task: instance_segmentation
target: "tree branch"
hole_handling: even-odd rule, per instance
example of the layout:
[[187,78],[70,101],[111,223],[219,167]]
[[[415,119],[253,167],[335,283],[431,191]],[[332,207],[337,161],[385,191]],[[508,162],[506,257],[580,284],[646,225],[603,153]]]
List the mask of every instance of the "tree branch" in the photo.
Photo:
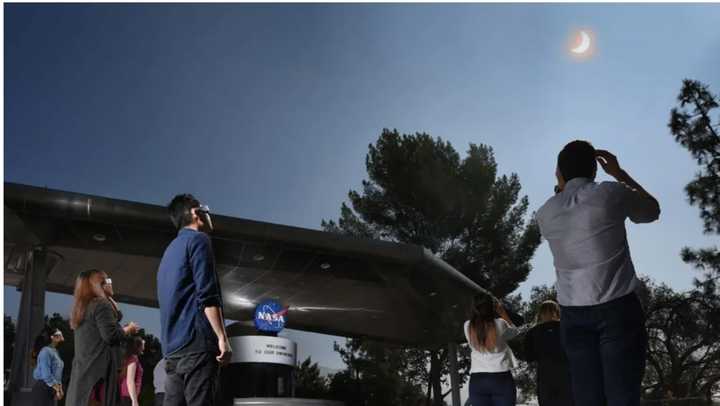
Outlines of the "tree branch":
[[[703,117],[708,123],[712,123],[711,119],[710,118],[705,110],[701,105],[696,95],[693,95],[694,102],[697,108],[700,112]],[[710,131],[714,136],[716,139],[720,139],[720,138],[712,126],[713,125],[708,124],[708,127]],[[717,156],[717,154],[713,151],[710,152],[714,155],[712,156]]]

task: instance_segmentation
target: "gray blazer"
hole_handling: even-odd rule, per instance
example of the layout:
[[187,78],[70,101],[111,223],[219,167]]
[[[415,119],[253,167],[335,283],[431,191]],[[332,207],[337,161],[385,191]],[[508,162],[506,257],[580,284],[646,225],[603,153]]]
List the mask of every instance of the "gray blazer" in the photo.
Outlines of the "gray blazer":
[[70,381],[68,387],[66,401],[66,406],[84,406],[88,404],[88,400],[94,385],[101,380],[105,381],[104,390],[104,406],[115,406],[117,402],[118,378],[118,371],[121,367],[119,353],[120,346],[124,335],[111,304],[105,298],[95,298],[89,303],[83,320],[74,332],[75,355],[72,366]]

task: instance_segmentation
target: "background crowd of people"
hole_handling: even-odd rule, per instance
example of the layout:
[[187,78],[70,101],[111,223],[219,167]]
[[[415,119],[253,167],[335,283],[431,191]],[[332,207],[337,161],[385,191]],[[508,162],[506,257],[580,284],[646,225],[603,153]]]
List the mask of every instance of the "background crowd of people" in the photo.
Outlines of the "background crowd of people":
[[67,394],[62,383],[64,364],[57,350],[64,340],[62,332],[58,329],[45,328],[35,341],[33,356],[34,367],[33,376],[36,382],[33,388],[33,405],[55,405],[58,400],[65,399],[65,404],[99,406],[122,404],[132,406],[139,406],[139,397],[142,387],[143,368],[139,357],[143,354],[145,342],[138,334],[139,327],[134,321],[121,326],[123,315],[113,297],[112,281],[104,271],[92,269],[80,273],[76,280],[70,320],[70,326],[74,330],[75,352]]

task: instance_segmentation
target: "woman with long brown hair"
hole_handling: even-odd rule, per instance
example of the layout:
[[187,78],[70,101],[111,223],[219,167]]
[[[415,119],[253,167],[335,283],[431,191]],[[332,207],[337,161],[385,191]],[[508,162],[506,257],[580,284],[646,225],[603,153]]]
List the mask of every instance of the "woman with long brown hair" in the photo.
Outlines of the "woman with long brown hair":
[[514,406],[516,402],[516,387],[511,371],[516,361],[507,341],[518,335],[519,329],[515,327],[501,303],[496,300],[488,294],[479,294],[474,299],[470,319],[464,323],[464,332],[468,343],[471,349],[471,362],[469,392],[471,406]]
[[117,376],[119,367],[117,353],[117,348],[126,335],[134,334],[138,328],[135,323],[130,323],[124,328],[120,327],[115,310],[107,298],[103,288],[106,278],[105,272],[95,269],[80,272],[76,280],[70,324],[74,331],[75,347],[75,354],[66,401],[66,405],[88,405],[93,389],[102,383],[110,383],[102,386],[103,392],[98,403],[103,406],[115,406],[117,402]]
[[537,314],[534,327],[525,335],[525,355],[528,362],[537,362],[537,393],[539,406],[573,406],[573,401],[569,370],[564,348],[561,341],[560,330],[560,306],[555,301],[547,300],[540,305]]
[[[114,291],[112,281],[106,271],[100,271],[104,280],[102,287],[106,298],[112,307],[117,320],[118,325],[123,320],[123,315],[117,303],[114,299]],[[104,387],[105,383],[101,382],[94,387],[91,393],[91,405],[94,406],[98,404],[102,404],[105,391]],[[117,345],[112,347],[113,348],[112,355],[117,358],[114,361],[114,365],[120,365],[123,351],[122,346]]]

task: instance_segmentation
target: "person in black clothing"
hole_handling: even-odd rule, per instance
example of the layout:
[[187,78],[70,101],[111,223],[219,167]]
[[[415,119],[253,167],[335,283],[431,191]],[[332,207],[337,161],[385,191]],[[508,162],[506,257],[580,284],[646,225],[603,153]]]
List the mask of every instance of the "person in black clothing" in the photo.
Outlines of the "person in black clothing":
[[574,406],[567,360],[561,340],[560,329],[560,308],[557,302],[551,301],[544,301],[540,307],[536,319],[536,324],[527,334],[525,338],[525,357],[528,362],[537,362],[537,392],[539,406]]

